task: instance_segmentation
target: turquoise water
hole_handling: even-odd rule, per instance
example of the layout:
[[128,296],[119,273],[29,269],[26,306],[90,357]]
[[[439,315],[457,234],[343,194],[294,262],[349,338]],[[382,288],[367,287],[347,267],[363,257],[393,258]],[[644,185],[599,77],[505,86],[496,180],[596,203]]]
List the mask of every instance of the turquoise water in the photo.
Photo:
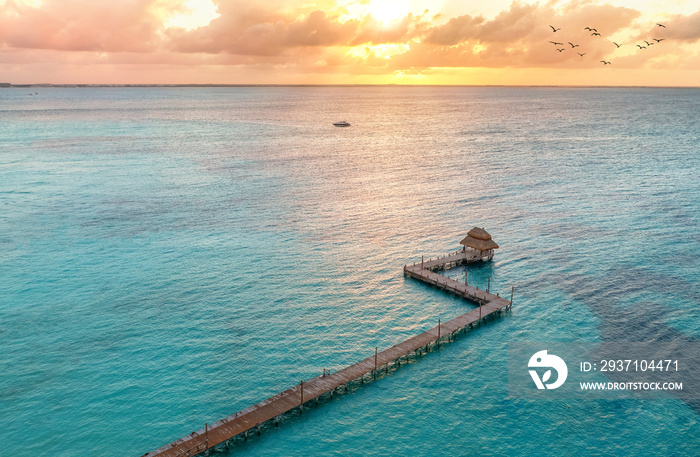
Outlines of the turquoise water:
[[[141,455],[328,369],[337,370],[472,308],[470,304],[402,276],[403,264],[454,250],[468,229],[484,226],[501,246],[493,262],[469,268],[470,284],[504,294],[516,286],[513,312],[374,383],[315,408],[233,449],[229,455],[297,456],[366,454],[411,456],[456,455],[700,455],[700,406],[675,399],[548,402],[507,399],[507,345],[509,341],[602,341],[614,339],[700,339],[700,230],[700,89],[443,88],[391,87],[268,88],[53,88],[0,90],[0,441],[7,456]],[[331,121],[350,120],[351,128],[334,128]],[[463,268],[447,273],[462,278]]]

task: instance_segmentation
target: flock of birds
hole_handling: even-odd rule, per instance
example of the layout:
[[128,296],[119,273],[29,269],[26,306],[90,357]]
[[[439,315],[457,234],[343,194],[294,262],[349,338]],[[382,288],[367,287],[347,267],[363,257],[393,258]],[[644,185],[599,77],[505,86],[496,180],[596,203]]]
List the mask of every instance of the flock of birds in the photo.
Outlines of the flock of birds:
[[[658,44],[665,40],[665,38],[652,38],[652,42],[645,40],[643,40],[645,44],[636,44],[640,51],[646,49],[647,49],[653,45]],[[556,51],[561,53],[567,49],[565,43],[554,41],[548,41],[555,46]],[[596,28],[586,27],[583,29],[591,33],[589,34],[594,37],[603,37]],[[572,50],[580,46],[579,44],[575,44],[571,41],[567,41],[568,45],[570,45]],[[557,28],[551,25],[549,26],[554,34],[562,29],[561,28]],[[624,43],[618,43],[613,41],[612,43],[619,49]],[[606,60],[599,61],[604,65],[611,65],[611,62]],[[660,23],[656,23],[656,27],[666,29],[665,25]],[[582,58],[587,52],[576,52]],[[563,46],[561,48],[557,46]]]

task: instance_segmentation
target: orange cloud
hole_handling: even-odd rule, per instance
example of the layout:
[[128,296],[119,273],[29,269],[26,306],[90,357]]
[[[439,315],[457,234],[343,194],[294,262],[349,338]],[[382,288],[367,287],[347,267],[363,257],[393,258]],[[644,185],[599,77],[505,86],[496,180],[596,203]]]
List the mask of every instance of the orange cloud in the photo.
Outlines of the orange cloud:
[[[248,71],[304,74],[387,75],[430,75],[462,68],[499,69],[587,69],[597,65],[600,59],[614,59],[614,67],[637,68],[671,66],[675,68],[695,69],[698,65],[688,61],[699,54],[694,44],[700,37],[700,11],[691,15],[665,17],[666,30],[642,21],[642,13],[638,10],[583,0],[567,3],[525,4],[517,1],[491,19],[477,14],[448,18],[424,13],[420,15],[408,14],[392,22],[384,23],[370,16],[352,17],[333,0],[297,4],[282,0],[251,2],[247,0],[215,0],[218,16],[207,25],[190,30],[167,26],[168,18],[182,9],[184,0],[125,0],[117,2],[94,0],[45,0],[35,7],[16,0],[6,0],[0,10],[0,60],[17,68],[28,65],[33,58],[52,59],[56,66],[115,68],[128,65],[147,67],[150,73],[160,65],[164,68],[206,68],[210,71],[233,68],[242,74]],[[665,38],[663,46],[657,46],[645,53],[634,53],[634,40]],[[594,37],[583,27],[595,27],[602,35]],[[625,47],[619,49],[612,43],[625,40]],[[562,29],[554,33],[550,24]],[[554,47],[549,41],[564,43]]]
[[310,12],[307,16],[292,20],[282,14],[268,13],[253,6],[249,6],[228,14],[228,10],[220,11],[220,16],[211,22],[209,26],[190,31],[176,30],[168,32],[171,49],[182,52],[193,52],[216,53],[223,52],[246,55],[278,55],[286,48],[317,46],[333,46],[347,43],[355,34],[358,27],[358,21],[339,22],[337,14],[331,15],[319,10]]
[[664,24],[666,29],[655,27],[653,31],[657,36],[662,29],[664,35],[671,39],[674,39],[692,43],[700,39],[700,9],[699,11],[689,16],[676,15]]
[[174,30],[168,32],[173,50],[184,52],[228,53],[250,55],[279,55],[289,48],[306,47],[354,46],[365,44],[400,43],[418,36],[427,23],[423,21],[422,16],[407,15],[398,21],[386,25],[369,16],[359,19],[341,20],[341,12],[316,10],[299,15],[295,10],[284,13],[272,11],[264,4],[251,4],[247,2],[229,2],[220,4],[219,17],[212,21],[209,26],[190,31]]
[[50,49],[69,51],[133,51],[146,52],[152,50],[157,46],[159,39],[157,32],[162,22],[156,0],[130,0],[126,2],[112,2],[85,0],[62,1],[58,0],[45,0],[37,7],[11,0],[5,3],[0,11],[0,40],[5,46],[15,48]]

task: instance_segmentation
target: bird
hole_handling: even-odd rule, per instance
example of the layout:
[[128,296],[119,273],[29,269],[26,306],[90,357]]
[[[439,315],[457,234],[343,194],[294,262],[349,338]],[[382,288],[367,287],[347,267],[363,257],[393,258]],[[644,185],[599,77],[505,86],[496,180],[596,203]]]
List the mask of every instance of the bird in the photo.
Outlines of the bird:
[[570,44],[572,48],[574,48],[579,46],[581,45],[576,44],[575,46],[572,42],[568,42],[568,44]]
[[592,36],[601,36],[601,34],[597,32],[595,32],[590,35]]
[[584,30],[587,30],[593,32],[597,32],[597,29],[588,27],[585,27]]
[[611,62],[602,60],[599,62],[601,62],[605,65],[611,64]]
[[666,28],[666,26],[662,24],[658,23],[655,24],[659,27]]
[[555,45],[562,45],[562,47],[564,43],[555,42],[553,41],[548,41],[551,43]]
[[618,48],[621,47],[621,44],[619,44],[615,42],[612,43]]
[[565,48],[557,48],[557,51],[561,52],[565,50]]
[[552,27],[553,32],[555,32],[559,30],[561,30],[561,28],[555,28],[555,27],[550,25],[551,29]]
[[648,45],[646,46],[650,46],[654,44],[655,43],[649,43],[648,41],[644,40],[644,42]]
[[641,49],[646,49],[646,46],[644,46],[637,44],[636,46],[640,48]]
[[664,40],[664,38],[660,39],[653,38],[653,40],[657,42],[658,43]]
[[582,57],[587,53],[578,53],[577,51],[577,55],[578,54]]

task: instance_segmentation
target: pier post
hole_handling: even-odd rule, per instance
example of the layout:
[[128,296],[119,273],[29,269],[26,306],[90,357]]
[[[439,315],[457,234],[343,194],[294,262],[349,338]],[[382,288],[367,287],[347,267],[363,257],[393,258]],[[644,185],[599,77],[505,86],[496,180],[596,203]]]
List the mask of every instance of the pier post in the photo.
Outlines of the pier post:
[[441,321],[439,318],[438,331],[437,346],[439,349],[439,345],[441,333]]
[[300,393],[301,399],[300,406],[300,410],[303,410],[304,399],[303,390],[303,379],[300,383],[301,392]]
[[208,443],[208,423],[205,423],[205,450],[207,450],[209,448]]
[[374,366],[374,379],[376,379],[376,374],[378,367],[377,365],[378,347],[376,347],[375,348]]
[[488,278],[487,293],[491,292],[490,291],[490,277]]
[[465,270],[465,285],[468,285],[468,271]]
[[511,297],[510,302],[511,302],[510,306],[512,306],[513,298],[514,286],[512,286],[511,293]]

